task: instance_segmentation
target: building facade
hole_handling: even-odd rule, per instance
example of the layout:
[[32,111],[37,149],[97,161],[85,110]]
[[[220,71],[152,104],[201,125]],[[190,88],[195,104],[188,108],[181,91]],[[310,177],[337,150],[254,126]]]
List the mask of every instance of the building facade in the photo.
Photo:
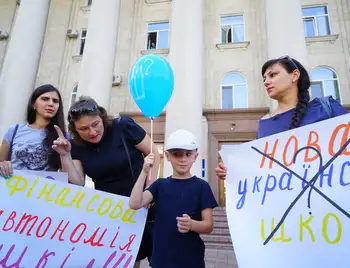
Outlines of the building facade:
[[[34,87],[48,82],[60,88],[66,112],[78,95],[91,95],[111,113],[131,116],[149,132],[151,123],[141,115],[129,92],[128,75],[133,64],[140,56],[150,53],[158,54],[168,59],[175,73],[175,87],[172,99],[162,115],[155,120],[153,137],[161,152],[167,136],[177,128],[187,128],[196,135],[201,145],[199,158],[193,172],[209,182],[218,200],[223,206],[225,189],[223,182],[218,182],[214,170],[218,160],[218,152],[222,146],[229,146],[255,139],[258,120],[275,105],[267,96],[262,82],[261,67],[266,60],[288,54],[303,63],[310,72],[312,83],[310,90],[312,97],[331,95],[345,105],[350,104],[350,2],[345,0],[194,0],[12,0],[0,0],[0,133],[4,134],[9,125],[23,121],[28,98]],[[164,160],[160,172],[161,176],[169,175],[169,166]]]

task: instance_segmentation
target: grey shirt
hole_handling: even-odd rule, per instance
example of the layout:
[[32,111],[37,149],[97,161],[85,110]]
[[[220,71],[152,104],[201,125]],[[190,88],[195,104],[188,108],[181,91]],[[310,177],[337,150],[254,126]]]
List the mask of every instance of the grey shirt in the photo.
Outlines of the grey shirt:
[[[11,159],[13,169],[18,170],[48,170],[48,151],[43,144],[43,140],[45,139],[47,131],[40,129],[34,129],[29,127],[28,124],[19,124],[18,129],[13,141],[13,145]],[[16,125],[14,125],[9,128],[4,137],[4,139],[10,146]]]

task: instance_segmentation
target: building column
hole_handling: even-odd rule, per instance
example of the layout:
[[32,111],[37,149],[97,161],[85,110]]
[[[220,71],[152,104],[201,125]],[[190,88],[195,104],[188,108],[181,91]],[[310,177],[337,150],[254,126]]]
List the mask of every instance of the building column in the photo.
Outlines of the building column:
[[[201,168],[203,147],[202,144],[202,115],[203,103],[204,81],[204,27],[203,16],[204,0],[176,0],[172,2],[172,16],[170,24],[170,49],[169,60],[174,72],[175,80],[175,88],[171,99],[166,110],[166,121],[165,140],[174,131],[178,129],[186,129],[194,134],[200,147],[198,158],[191,171],[193,175],[201,177]],[[164,164],[164,175],[171,175],[171,168],[169,164]]]
[[17,123],[24,122],[28,100],[34,88],[42,49],[50,4],[50,0],[28,0],[21,1],[13,28],[10,34],[10,38],[0,75],[0,135],[2,136],[10,125]]
[[92,3],[87,31],[86,43],[85,45],[78,88],[78,94],[79,96],[83,95],[92,97],[102,106],[108,110],[109,108],[111,94],[113,74],[117,41],[120,7],[120,0],[104,0],[102,1],[93,1]]
[[[306,43],[304,35],[304,31],[302,15],[302,8],[299,0],[290,0],[286,1],[276,0],[266,0],[266,17],[267,37],[268,59],[277,58],[281,56],[288,55],[296,59],[307,68],[308,63],[307,58],[307,52]],[[276,102],[272,100],[271,106],[276,108]]]
[[299,0],[279,1],[281,0],[266,0],[266,20],[267,32],[268,54],[268,58],[276,58],[287,54],[301,62],[303,64],[307,64],[307,54],[306,43],[304,35],[304,31],[302,15],[302,8]]

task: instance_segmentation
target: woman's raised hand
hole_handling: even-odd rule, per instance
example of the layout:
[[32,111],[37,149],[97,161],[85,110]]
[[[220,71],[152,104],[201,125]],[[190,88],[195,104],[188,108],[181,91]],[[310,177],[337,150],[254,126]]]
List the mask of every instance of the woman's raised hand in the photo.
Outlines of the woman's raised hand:
[[55,125],[55,130],[57,131],[58,137],[53,143],[52,148],[53,149],[61,156],[65,156],[70,153],[71,149],[71,144],[66,138],[62,131],[59,127]]

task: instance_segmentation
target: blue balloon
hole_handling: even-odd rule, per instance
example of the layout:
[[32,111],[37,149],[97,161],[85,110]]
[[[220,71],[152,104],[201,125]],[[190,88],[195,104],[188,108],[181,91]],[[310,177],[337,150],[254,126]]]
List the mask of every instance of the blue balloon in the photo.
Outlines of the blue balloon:
[[149,54],[138,59],[134,64],[129,75],[129,85],[132,96],[142,113],[147,117],[153,119],[159,116],[160,114],[166,106],[172,95],[174,87],[174,77],[172,69],[167,60],[159,55]]

